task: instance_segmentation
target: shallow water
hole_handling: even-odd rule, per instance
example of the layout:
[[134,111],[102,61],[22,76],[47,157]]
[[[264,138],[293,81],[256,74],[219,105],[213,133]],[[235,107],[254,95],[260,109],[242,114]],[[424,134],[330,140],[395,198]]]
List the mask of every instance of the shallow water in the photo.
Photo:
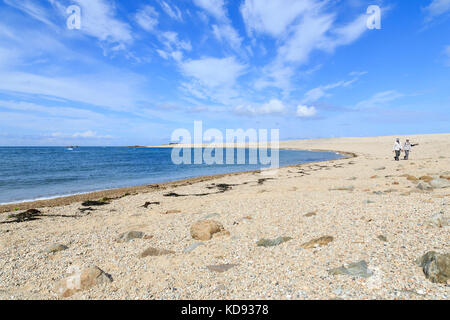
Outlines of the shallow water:
[[[0,147],[0,203],[7,203],[49,198],[108,189],[141,185],[165,182],[194,177],[242,171],[258,170],[269,166],[248,164],[249,149],[246,150],[246,164],[220,165],[195,164],[189,165],[176,165],[172,163],[171,156],[172,148],[134,148],[112,147],[82,147],[69,150],[65,147]],[[337,159],[343,156],[332,152],[318,152],[291,150],[279,150],[280,166],[311,162]],[[235,164],[237,155],[235,151]]]

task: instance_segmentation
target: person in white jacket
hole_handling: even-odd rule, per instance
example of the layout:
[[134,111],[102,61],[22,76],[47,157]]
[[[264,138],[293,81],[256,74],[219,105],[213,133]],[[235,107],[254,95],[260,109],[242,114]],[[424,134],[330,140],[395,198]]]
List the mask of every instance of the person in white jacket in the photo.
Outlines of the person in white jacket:
[[397,138],[394,144],[393,151],[395,154],[395,158],[394,156],[395,161],[399,161],[400,153],[401,155],[402,148],[399,137]]

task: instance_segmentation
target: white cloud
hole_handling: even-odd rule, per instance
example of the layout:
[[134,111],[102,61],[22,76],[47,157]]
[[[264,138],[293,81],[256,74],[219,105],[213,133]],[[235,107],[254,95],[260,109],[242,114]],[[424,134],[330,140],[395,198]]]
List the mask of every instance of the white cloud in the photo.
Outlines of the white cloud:
[[194,0],[194,4],[203,9],[218,20],[222,20],[226,19],[227,16],[225,11],[224,0]]
[[446,61],[445,62],[446,66],[450,67],[450,45],[448,46],[444,49],[444,53],[446,57]]
[[303,105],[299,105],[297,108],[297,110],[296,115],[299,117],[304,117],[304,118],[308,117],[312,117],[316,115],[317,113],[317,112],[316,108],[312,106],[310,107]]
[[249,34],[255,33],[265,33],[277,37],[283,35],[286,31],[287,27],[293,23],[300,15],[311,9],[317,9],[318,5],[317,1],[305,0],[307,1],[289,0],[263,1],[257,0],[245,0],[240,9]]
[[48,25],[56,28],[49,15],[48,14],[47,10],[39,5],[28,0],[3,0],[6,4],[22,11],[39,21],[40,21]]
[[236,50],[237,50],[241,47],[242,39],[234,28],[229,24],[224,24],[219,26],[217,25],[213,25],[213,32],[215,36],[218,40],[222,42],[226,42],[232,48]]
[[30,73],[5,71],[0,73],[0,79],[8,79],[8,81],[0,81],[0,90],[18,93],[24,93],[28,95],[43,95],[67,100],[76,101],[118,110],[130,109],[136,106],[136,102],[143,98],[142,94],[138,91],[143,80],[141,76],[116,71],[111,74],[109,72],[101,73],[94,73],[82,75],[74,75],[66,77],[38,75]]
[[86,34],[97,38],[102,41],[113,43],[129,43],[133,41],[133,38],[130,26],[126,23],[121,21],[115,17],[116,15],[115,8],[108,2],[104,0],[72,0],[81,7],[82,12],[81,25],[80,31]]
[[237,78],[244,73],[246,66],[240,63],[233,57],[229,57],[227,58],[204,58],[196,60],[189,60],[182,63],[181,66],[182,71],[186,76],[191,77],[199,81],[203,85],[208,87],[231,86],[235,84]]
[[158,23],[158,17],[159,15],[153,7],[149,6],[145,6],[143,9],[139,10],[136,14],[136,21],[144,30],[149,31],[153,31]]
[[426,21],[430,21],[436,17],[440,16],[446,13],[450,12],[450,0],[433,0],[428,6],[423,9],[426,13]]
[[388,91],[380,92],[374,95],[370,98],[366,100],[359,102],[356,106],[357,109],[363,109],[374,108],[382,106],[390,102],[398,99],[404,97],[404,94],[402,94],[394,90],[390,90]]
[[192,47],[190,41],[185,41],[178,39],[178,33],[174,32],[169,31],[171,32],[166,32],[162,33],[162,41],[165,46],[170,49],[174,48],[181,49],[188,51],[192,50]]
[[183,19],[182,14],[178,7],[175,5],[170,6],[167,2],[163,1],[160,1],[160,4],[162,8],[168,16],[175,20],[182,21]]
[[284,104],[279,99],[273,99],[268,102],[264,104],[259,106],[247,105],[240,105],[234,108],[234,113],[242,115],[249,115],[253,116],[262,115],[277,114],[281,114],[285,112],[286,108]]

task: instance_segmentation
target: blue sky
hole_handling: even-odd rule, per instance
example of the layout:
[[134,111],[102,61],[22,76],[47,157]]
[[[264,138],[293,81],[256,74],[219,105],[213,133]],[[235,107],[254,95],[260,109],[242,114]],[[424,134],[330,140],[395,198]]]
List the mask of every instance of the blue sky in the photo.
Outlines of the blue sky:
[[[450,0],[403,1],[359,0],[149,0],[145,1],[95,0],[0,0],[0,145],[149,145],[169,142],[172,131],[178,128],[193,129],[193,120],[202,120],[204,128],[232,129],[243,128],[279,128],[281,139],[450,132]],[[70,15],[66,11],[71,4],[81,7],[81,29],[68,29],[66,22]],[[367,29],[368,5],[381,7],[381,29]]]

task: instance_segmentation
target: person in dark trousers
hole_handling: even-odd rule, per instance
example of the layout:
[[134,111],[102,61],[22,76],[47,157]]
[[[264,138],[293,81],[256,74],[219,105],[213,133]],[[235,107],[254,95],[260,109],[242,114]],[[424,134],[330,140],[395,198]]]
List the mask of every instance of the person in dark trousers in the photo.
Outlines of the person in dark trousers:
[[402,148],[399,137],[397,138],[394,144],[393,151],[395,154],[395,158],[394,156],[395,161],[399,161],[400,153],[401,155]]
[[408,160],[409,158],[409,154],[412,148],[413,147],[419,145],[417,144],[411,144],[409,139],[406,139],[406,141],[403,147],[403,151],[405,152],[404,160]]

